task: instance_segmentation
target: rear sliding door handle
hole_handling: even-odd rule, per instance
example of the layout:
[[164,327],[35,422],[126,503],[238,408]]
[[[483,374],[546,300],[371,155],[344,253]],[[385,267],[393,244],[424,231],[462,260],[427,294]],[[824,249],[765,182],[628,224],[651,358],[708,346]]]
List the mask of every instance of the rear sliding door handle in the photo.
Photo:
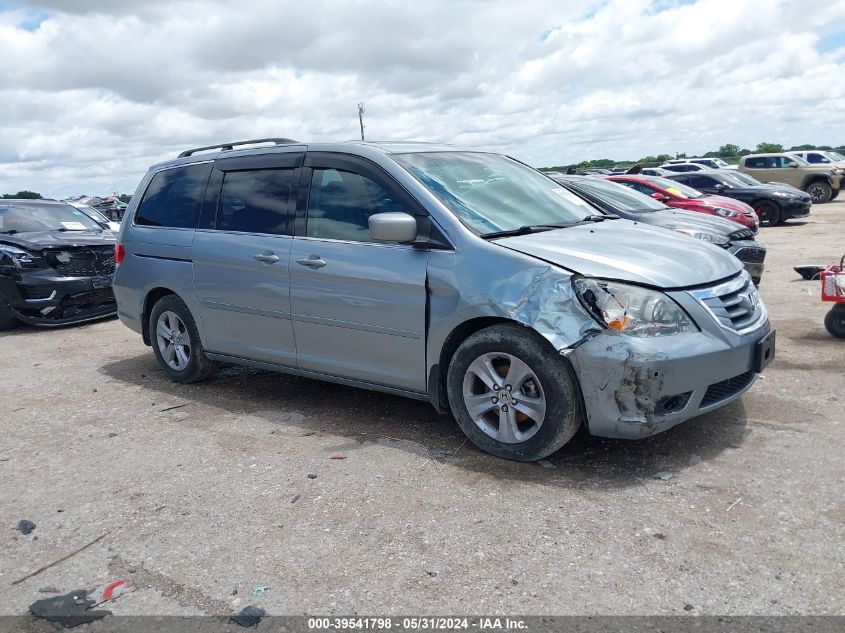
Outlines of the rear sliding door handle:
[[253,256],[254,259],[263,263],[271,264],[276,263],[281,260],[279,257],[271,253],[265,253],[261,254],[257,254]]
[[296,260],[298,264],[312,268],[320,268],[327,265],[327,262],[322,259],[319,255],[311,255],[307,258],[304,258]]

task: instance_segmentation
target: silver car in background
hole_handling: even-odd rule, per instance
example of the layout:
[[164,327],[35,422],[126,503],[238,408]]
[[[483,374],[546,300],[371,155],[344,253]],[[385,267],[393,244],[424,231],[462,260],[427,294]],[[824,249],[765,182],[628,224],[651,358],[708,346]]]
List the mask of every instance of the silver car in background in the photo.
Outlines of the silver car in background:
[[583,425],[595,436],[643,438],[734,400],[747,390],[774,354],[774,338],[763,303],[740,262],[721,248],[662,229],[599,214],[563,187],[520,162],[501,155],[422,143],[298,143],[285,138],[185,150],[177,159],[152,167],[139,185],[121,227],[114,284],[121,321],[144,337],[166,375],[178,383],[208,379],[220,362],[238,363],[429,400],[438,411],[451,413],[471,442],[492,454],[512,460],[536,460],[555,452]]

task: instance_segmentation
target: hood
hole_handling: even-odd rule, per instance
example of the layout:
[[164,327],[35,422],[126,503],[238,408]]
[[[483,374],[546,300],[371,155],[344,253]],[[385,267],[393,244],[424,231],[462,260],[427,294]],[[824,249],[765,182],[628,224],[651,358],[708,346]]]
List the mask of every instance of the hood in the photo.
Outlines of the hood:
[[0,234],[0,243],[8,244],[32,251],[36,251],[51,247],[62,248],[93,246],[113,246],[116,242],[116,236],[112,231],[104,230],[99,232],[95,231],[45,231],[21,233],[12,235]]
[[740,261],[722,249],[700,240],[665,229],[627,220],[608,220],[603,222],[580,225],[567,228],[499,239],[495,243],[587,276],[623,281],[665,289],[681,288],[715,282],[734,275],[744,269]]
[[692,230],[711,233],[726,236],[743,228],[737,227],[737,223],[720,217],[689,211],[669,209],[640,214],[642,221],[646,223],[674,230]]

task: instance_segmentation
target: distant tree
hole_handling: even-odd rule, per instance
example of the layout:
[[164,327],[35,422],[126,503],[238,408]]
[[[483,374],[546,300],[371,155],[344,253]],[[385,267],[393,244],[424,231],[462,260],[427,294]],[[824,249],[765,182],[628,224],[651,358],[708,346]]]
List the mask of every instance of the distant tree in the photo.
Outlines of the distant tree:
[[656,157],[657,161],[664,162],[672,159],[673,157],[672,155],[663,153],[665,154],[658,154]]
[[811,144],[801,144],[803,145],[798,145],[790,147],[788,151],[803,151],[816,149],[816,146]]
[[14,194],[3,194],[2,199],[43,199],[43,196],[39,193],[31,191],[26,190],[22,190]]
[[687,158],[687,154],[684,152],[680,153],[676,153],[675,158],[678,159],[683,159]]
[[722,157],[730,157],[738,155],[740,148],[738,145],[732,144],[727,144],[720,146],[716,153],[717,156]]
[[118,198],[119,201],[127,204],[129,203],[131,199],[131,195],[127,194],[121,194]]
[[744,148],[739,150],[738,155],[741,156],[745,156],[754,153],[749,149]]
[[713,158],[722,157],[722,153],[721,155],[719,151],[709,151],[705,153],[704,153],[703,157],[706,158]]
[[762,142],[757,145],[756,149],[756,153],[777,153],[785,151],[781,144]]

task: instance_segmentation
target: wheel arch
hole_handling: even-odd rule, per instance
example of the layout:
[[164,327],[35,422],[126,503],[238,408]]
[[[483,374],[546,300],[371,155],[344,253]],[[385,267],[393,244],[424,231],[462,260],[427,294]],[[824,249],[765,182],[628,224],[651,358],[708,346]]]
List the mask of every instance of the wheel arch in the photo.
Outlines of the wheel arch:
[[809,174],[805,176],[802,181],[801,189],[804,190],[811,184],[817,182],[822,182],[831,186],[830,178],[824,174],[819,173],[817,174]]
[[175,295],[184,301],[184,299],[177,292],[170,288],[162,286],[156,286],[148,291],[144,299],[141,317],[142,317],[142,334],[143,342],[148,346],[152,345],[149,334],[149,324],[150,316],[153,306],[163,297],[169,295]]
[[438,412],[445,413],[449,411],[446,380],[449,364],[456,351],[465,340],[474,334],[491,326],[503,324],[512,324],[531,332],[546,345],[553,349],[551,342],[534,329],[516,320],[498,316],[479,316],[467,320],[454,327],[445,338],[440,350],[439,357],[436,363],[431,366],[428,379],[428,385],[429,399]]

